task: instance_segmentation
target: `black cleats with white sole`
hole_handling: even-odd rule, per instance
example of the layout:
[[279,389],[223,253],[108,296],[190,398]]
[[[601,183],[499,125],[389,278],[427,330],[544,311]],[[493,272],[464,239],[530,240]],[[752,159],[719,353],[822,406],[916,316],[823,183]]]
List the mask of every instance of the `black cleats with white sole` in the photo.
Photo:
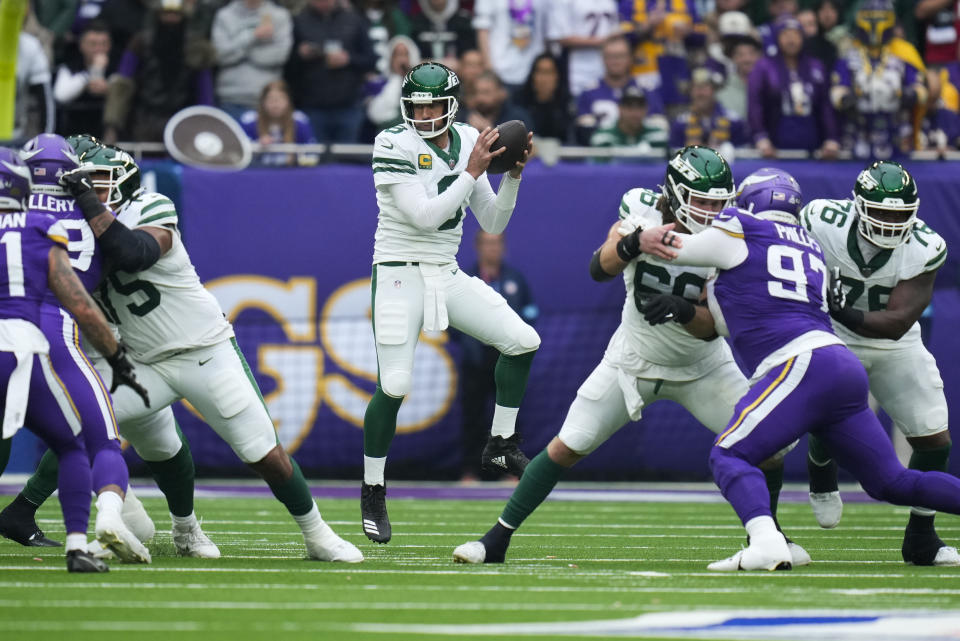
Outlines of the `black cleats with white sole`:
[[361,490],[361,513],[363,530],[368,539],[378,543],[387,543],[391,539],[392,533],[386,506],[385,493],[385,484],[369,485],[363,482]]
[[507,438],[500,436],[490,436],[481,454],[481,466],[484,471],[491,472],[506,472],[521,477],[529,461],[525,454],[519,449],[520,435],[516,433]]

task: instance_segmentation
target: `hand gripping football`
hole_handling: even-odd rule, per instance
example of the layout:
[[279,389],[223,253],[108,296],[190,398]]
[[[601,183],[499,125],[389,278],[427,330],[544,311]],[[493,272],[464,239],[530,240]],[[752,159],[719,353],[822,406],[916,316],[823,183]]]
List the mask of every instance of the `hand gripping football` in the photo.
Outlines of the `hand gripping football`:
[[494,157],[490,163],[486,173],[492,174],[502,174],[514,168],[517,161],[523,161],[524,153],[527,149],[527,142],[528,132],[523,122],[519,120],[511,120],[498,125],[499,136],[490,147],[490,151],[495,151],[501,147],[506,147],[506,151],[498,156]]

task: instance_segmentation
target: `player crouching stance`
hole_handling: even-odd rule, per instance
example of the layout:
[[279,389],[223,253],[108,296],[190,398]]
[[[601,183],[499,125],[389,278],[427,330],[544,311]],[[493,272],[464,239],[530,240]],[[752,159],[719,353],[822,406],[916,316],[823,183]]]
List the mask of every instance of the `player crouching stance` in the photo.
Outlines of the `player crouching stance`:
[[489,151],[499,132],[489,127],[482,132],[454,120],[458,108],[459,80],[451,70],[438,63],[425,63],[412,68],[403,81],[401,105],[404,124],[384,130],[376,137],[372,161],[379,215],[375,241],[372,276],[373,322],[379,375],[378,384],[364,415],[364,477],[361,496],[363,532],[373,541],[386,544],[392,536],[386,508],[384,470],[387,453],[396,429],[398,412],[405,396],[410,393],[415,349],[421,330],[440,331],[451,326],[501,351],[495,372],[496,400],[491,436],[482,454],[484,467],[521,475],[528,461],[519,448],[515,425],[519,406],[524,394],[532,359],[541,342],[537,333],[510,308],[505,299],[478,278],[468,276],[458,269],[456,258],[461,239],[465,207],[469,206],[485,232],[502,233],[514,210],[522,170],[532,148],[532,134],[528,141],[528,153],[503,179],[495,195],[485,173],[492,158],[506,150]]

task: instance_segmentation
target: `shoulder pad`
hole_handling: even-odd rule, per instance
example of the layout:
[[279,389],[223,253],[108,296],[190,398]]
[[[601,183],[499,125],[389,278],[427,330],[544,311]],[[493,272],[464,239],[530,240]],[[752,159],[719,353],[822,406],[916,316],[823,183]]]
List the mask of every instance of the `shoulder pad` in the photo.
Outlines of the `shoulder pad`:
[[929,272],[938,269],[945,263],[947,255],[947,243],[939,234],[929,227],[921,219],[916,219],[912,229],[911,243],[916,243],[918,247],[917,251],[923,261],[922,272]]

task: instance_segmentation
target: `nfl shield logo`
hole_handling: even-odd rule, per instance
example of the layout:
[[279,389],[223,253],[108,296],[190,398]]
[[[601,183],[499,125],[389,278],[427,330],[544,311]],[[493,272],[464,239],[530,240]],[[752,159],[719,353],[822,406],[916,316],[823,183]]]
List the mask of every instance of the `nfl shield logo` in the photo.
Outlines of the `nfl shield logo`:
[[402,281],[398,280],[395,280],[394,283],[394,287],[399,289],[402,285]]
[[452,169],[454,168],[456,163],[455,161],[456,160],[450,159],[448,164],[449,164],[450,169]]

